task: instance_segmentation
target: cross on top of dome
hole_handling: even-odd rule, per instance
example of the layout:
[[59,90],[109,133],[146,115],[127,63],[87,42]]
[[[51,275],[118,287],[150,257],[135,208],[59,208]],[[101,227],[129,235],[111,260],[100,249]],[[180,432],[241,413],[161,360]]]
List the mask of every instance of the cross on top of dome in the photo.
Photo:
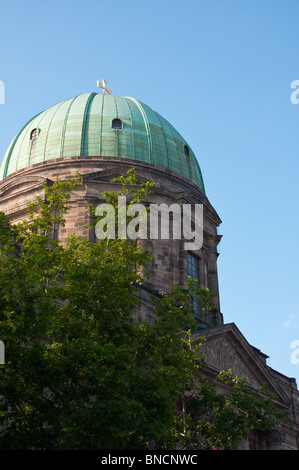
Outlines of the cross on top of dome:
[[106,80],[102,79],[102,81],[103,85],[102,86],[98,80],[97,83],[97,87],[102,88],[103,90],[103,94],[106,94],[106,92],[110,94],[110,95],[112,94],[112,90],[110,90],[106,88],[107,82]]

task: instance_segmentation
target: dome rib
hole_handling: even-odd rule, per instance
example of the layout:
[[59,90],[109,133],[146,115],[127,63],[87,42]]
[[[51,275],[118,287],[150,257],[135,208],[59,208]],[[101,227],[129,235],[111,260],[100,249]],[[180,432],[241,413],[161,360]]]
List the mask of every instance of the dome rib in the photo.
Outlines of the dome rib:
[[70,104],[67,110],[64,121],[62,131],[61,143],[60,148],[60,157],[58,158],[63,158],[63,153],[65,141],[65,133],[67,125],[68,119],[70,112],[72,106],[75,101],[80,95],[77,95],[76,97],[72,99]]
[[[64,103],[65,102],[61,102],[56,105],[57,107],[57,108],[54,113],[52,117],[52,119],[49,123],[46,135],[44,147],[43,154],[43,161],[46,161],[47,149],[49,134],[49,132],[51,128],[51,124],[53,119],[56,115],[61,107]],[[52,109],[51,107],[50,109]]]
[[[115,157],[119,157],[119,133],[116,129],[116,131],[114,131],[115,141]],[[114,99],[115,109],[116,110],[115,117],[117,118],[119,117],[118,110],[117,101],[115,95],[112,95]]]
[[86,146],[86,142],[89,129],[89,123],[90,109],[93,101],[97,93],[91,93],[88,98],[87,101],[85,108],[83,117],[82,130],[81,141],[80,152],[80,156],[84,156],[84,151]]
[[99,95],[100,99],[101,97],[101,105],[100,122],[100,138],[99,143],[100,141],[99,148],[100,153],[98,154],[102,155],[102,142],[103,124],[103,117],[104,103],[104,99],[105,95]]
[[135,151],[134,138],[133,123],[133,119],[131,109],[128,102],[127,98],[124,98],[124,102],[126,103],[126,106],[128,110],[131,125],[131,129],[132,147],[132,159],[135,159]]
[[152,160],[152,152],[153,146],[151,132],[148,120],[145,112],[140,102],[133,98],[129,97],[126,97],[131,100],[132,100],[139,109],[143,118],[143,119],[147,133],[148,143],[148,161],[149,163],[153,163]]
[[[178,168],[181,175],[182,173],[180,158],[179,153],[177,146],[175,146],[175,151],[177,159],[178,164]],[[174,130],[173,126],[169,125],[169,123],[167,122],[169,130],[171,134],[173,141],[175,142]],[[165,125],[164,122],[163,124]]]
[[163,130],[163,136],[165,144],[166,153],[167,161],[167,165],[168,169],[170,167],[169,156],[167,141],[167,139],[164,128],[162,120],[162,118],[157,112],[156,114],[158,119],[160,123],[160,125]]

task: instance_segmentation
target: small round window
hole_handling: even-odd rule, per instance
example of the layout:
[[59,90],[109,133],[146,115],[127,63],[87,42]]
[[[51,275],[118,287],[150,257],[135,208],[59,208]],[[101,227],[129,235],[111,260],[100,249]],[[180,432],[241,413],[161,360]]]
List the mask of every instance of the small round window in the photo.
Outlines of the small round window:
[[115,129],[122,129],[122,121],[120,119],[116,118],[114,120],[113,118],[112,124],[112,128]]
[[30,136],[30,140],[33,140],[37,138],[39,134],[39,130],[40,129],[36,128],[32,130]]
[[189,149],[187,145],[185,145],[184,148],[184,153],[188,158],[189,156]]

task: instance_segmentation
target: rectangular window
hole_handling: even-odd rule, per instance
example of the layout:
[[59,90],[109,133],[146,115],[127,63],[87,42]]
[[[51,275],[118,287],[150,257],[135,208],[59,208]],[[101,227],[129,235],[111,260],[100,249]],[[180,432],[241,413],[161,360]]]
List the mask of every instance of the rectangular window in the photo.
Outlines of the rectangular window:
[[[200,280],[200,274],[199,276],[200,271],[199,258],[196,256],[190,253],[188,253],[188,274],[192,279],[196,279],[199,284]],[[199,299],[195,296],[193,299],[193,306],[195,314],[195,317],[198,318],[200,317],[201,309],[201,305]]]

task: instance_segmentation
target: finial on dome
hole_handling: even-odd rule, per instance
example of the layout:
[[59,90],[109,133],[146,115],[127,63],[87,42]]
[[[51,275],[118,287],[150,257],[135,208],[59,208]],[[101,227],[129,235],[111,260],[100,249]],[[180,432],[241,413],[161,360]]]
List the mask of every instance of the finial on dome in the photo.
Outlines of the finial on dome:
[[103,90],[103,94],[106,94],[106,90],[110,95],[112,94],[112,90],[110,90],[106,88],[107,82],[106,80],[102,79],[102,81],[103,85],[102,86],[98,80],[97,83],[97,87],[104,89]]

